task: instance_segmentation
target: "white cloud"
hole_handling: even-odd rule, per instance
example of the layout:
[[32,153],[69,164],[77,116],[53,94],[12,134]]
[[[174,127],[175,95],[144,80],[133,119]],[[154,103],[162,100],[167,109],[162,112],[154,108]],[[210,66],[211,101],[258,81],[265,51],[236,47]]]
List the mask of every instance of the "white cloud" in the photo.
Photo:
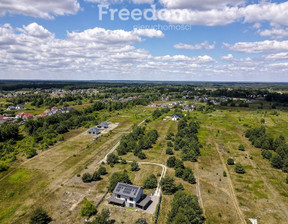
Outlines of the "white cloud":
[[282,53],[271,54],[264,57],[266,60],[274,60],[272,61],[279,60],[287,60],[288,58],[288,53],[286,52],[280,52]]
[[276,28],[272,28],[274,29],[268,29],[260,31],[259,32],[260,36],[266,36],[276,39],[282,39],[286,37],[288,37],[288,31],[287,27],[286,29]]
[[191,45],[187,44],[179,43],[175,45],[174,44],[174,48],[179,49],[196,50],[202,50],[200,49],[210,50],[214,49],[216,44],[215,41],[213,44],[209,44],[209,43],[210,42],[206,41],[204,42],[203,42],[199,44]]
[[87,2],[97,3],[108,4],[120,4],[124,2],[128,2],[132,3],[131,2],[135,4],[153,4],[154,2],[154,0],[84,0]]
[[[183,4],[176,3],[169,0],[161,0],[163,1],[167,1],[166,7],[168,7],[163,14],[161,18],[166,21],[177,24],[203,25],[210,26],[214,26],[225,25],[230,24],[237,21],[244,21],[244,23],[259,23],[267,21],[271,23],[276,24],[288,26],[287,14],[288,10],[288,2],[279,3],[263,2],[258,3],[260,4],[241,5],[237,5],[242,1],[235,1],[236,6],[225,4],[226,1],[219,1],[219,6],[217,6],[216,1],[209,8],[208,6],[202,10],[197,9],[189,6],[190,2],[183,0]],[[203,1],[205,2],[197,5],[204,5],[205,7],[205,3],[210,1]],[[191,4],[194,3],[192,0]],[[184,7],[179,7],[182,5]]]
[[233,44],[224,43],[223,46],[229,49],[230,50],[245,53],[267,53],[283,51],[288,51],[288,41],[264,40],[266,41],[256,42],[240,42]]
[[233,5],[233,6],[241,4],[246,1],[240,0],[202,0],[201,3],[197,0],[159,0],[161,4],[162,4],[166,7],[172,9],[170,8],[185,9],[200,10],[217,9],[221,9],[228,5]]
[[0,16],[3,16],[8,13],[13,14],[18,14],[35,17],[41,18],[52,19],[56,16],[60,16],[64,15],[75,14],[79,11],[80,5],[77,0],[47,0],[43,1],[37,0],[2,0],[0,3]]
[[232,54],[229,54],[226,56],[221,57],[222,60],[224,60],[228,61],[233,59],[234,58]]

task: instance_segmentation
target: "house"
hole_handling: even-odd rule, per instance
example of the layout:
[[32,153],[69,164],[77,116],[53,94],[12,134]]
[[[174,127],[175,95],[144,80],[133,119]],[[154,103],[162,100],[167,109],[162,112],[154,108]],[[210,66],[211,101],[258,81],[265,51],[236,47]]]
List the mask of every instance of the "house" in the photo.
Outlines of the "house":
[[94,127],[88,130],[88,132],[89,135],[96,135],[100,134],[100,130],[98,128]]
[[6,110],[8,111],[15,110],[17,109],[13,106],[9,106]]
[[19,104],[15,107],[17,110],[24,109],[25,109],[24,105],[20,104]]
[[97,128],[102,129],[108,129],[109,127],[109,126],[108,122],[105,121],[103,122],[98,125],[97,124]]
[[38,118],[39,117],[46,117],[48,115],[44,114],[40,114],[35,116]]
[[186,106],[182,107],[182,110],[188,112],[192,110],[189,106]]
[[55,106],[54,106],[50,109],[53,110],[57,110],[59,108]]
[[43,114],[47,114],[46,115],[50,113],[50,109],[48,109],[44,111]]
[[125,207],[138,208],[145,210],[147,209],[152,202],[151,198],[149,196],[145,195],[143,190],[141,187],[127,184],[119,182],[116,186],[113,192],[113,194],[108,200],[109,203],[114,204]]
[[34,115],[31,113],[24,113],[24,117],[23,115],[22,119],[25,120],[33,119]]
[[180,119],[181,117],[181,115],[179,114],[174,114],[170,117],[172,117],[172,121],[176,121]]

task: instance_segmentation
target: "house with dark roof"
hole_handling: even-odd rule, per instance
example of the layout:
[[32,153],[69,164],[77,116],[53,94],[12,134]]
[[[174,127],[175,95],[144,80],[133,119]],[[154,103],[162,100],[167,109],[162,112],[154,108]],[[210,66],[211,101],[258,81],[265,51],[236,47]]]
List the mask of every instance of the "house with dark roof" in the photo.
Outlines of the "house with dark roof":
[[97,128],[102,129],[108,129],[109,127],[109,126],[108,122],[105,121],[103,122],[98,125],[97,124]]
[[13,106],[8,106],[7,110],[6,108],[7,111],[15,110],[17,109]]
[[94,127],[88,130],[88,132],[89,135],[96,135],[100,134],[100,130],[98,128]]
[[171,117],[172,120],[175,121],[179,120],[181,117],[181,115],[176,113],[177,114],[173,114]]
[[108,203],[118,205],[124,207],[139,208],[145,210],[147,209],[152,202],[151,198],[149,196],[145,195],[143,190],[141,187],[127,184],[119,182],[116,186],[113,192],[113,195],[108,199]]
[[23,109],[25,109],[24,105],[20,104],[18,104],[18,106],[17,104],[15,108],[18,110]]

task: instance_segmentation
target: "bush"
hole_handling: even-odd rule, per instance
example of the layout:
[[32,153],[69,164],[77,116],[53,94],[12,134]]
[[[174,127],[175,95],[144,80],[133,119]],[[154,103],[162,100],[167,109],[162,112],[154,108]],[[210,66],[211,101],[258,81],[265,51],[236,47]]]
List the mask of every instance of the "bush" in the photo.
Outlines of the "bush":
[[26,159],[27,157],[28,159],[33,157],[37,155],[37,153],[35,149],[33,148],[29,148],[25,150]]
[[95,171],[92,176],[92,181],[96,181],[101,180],[101,176],[99,172],[100,171]]
[[131,164],[131,171],[139,171],[140,170],[139,167],[138,163],[135,161],[134,160]]
[[182,178],[184,171],[184,169],[179,167],[179,169],[178,167],[175,171],[175,176],[181,178]]
[[5,171],[7,171],[9,168],[9,166],[7,165],[8,164],[2,161],[0,161],[0,172]]
[[119,157],[112,153],[108,155],[107,158],[107,162],[111,167],[115,165],[117,162],[118,164]]
[[166,154],[169,155],[173,155],[174,153],[173,154],[173,149],[171,148],[167,148],[166,150]]
[[170,157],[169,157],[166,163],[168,167],[173,168],[175,165],[176,161],[176,157],[174,156]]
[[264,159],[266,159],[270,160],[272,156],[272,152],[269,150],[262,150],[261,154]]
[[238,146],[238,150],[243,151],[245,151],[245,147],[241,144]]
[[272,156],[271,160],[271,164],[273,168],[277,169],[281,169],[283,165],[283,161],[280,155],[276,153]]
[[233,158],[228,158],[227,163],[229,165],[234,165],[235,163]]
[[237,163],[234,169],[236,173],[240,174],[244,174],[245,173],[245,169],[244,168],[241,164]]
[[227,177],[227,175],[226,171],[223,171],[223,176],[226,177]]
[[138,154],[138,158],[142,160],[147,158],[145,153],[143,153],[142,151]]
[[157,179],[155,175],[153,174],[152,174],[144,180],[143,187],[146,189],[153,189],[157,187]]
[[86,199],[85,199],[83,207],[81,209],[81,216],[87,216],[89,217],[96,214],[97,212],[96,208],[93,204],[93,201],[89,201]]
[[43,208],[40,207],[33,211],[30,217],[30,219],[29,224],[47,224],[51,222],[52,220],[52,219]]
[[169,195],[174,194],[177,189],[176,187],[174,178],[173,178],[169,176],[167,176],[162,179],[160,184],[164,194]]
[[85,183],[90,183],[92,181],[92,177],[91,174],[87,173],[84,173],[82,177],[82,181]]
[[173,147],[173,143],[170,141],[167,142],[167,147]]
[[107,171],[105,167],[101,166],[100,167],[98,170],[98,171],[100,174],[101,175],[106,175],[107,173]]
[[288,184],[288,176],[287,174],[286,180],[286,184]]

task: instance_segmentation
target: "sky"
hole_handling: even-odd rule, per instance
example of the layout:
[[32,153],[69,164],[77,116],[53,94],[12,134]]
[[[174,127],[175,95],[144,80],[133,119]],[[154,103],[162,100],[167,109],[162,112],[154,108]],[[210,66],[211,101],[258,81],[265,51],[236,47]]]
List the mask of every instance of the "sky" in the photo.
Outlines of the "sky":
[[288,82],[288,1],[240,0],[85,0],[0,0],[0,79],[74,80],[122,80],[199,81],[279,82]]

